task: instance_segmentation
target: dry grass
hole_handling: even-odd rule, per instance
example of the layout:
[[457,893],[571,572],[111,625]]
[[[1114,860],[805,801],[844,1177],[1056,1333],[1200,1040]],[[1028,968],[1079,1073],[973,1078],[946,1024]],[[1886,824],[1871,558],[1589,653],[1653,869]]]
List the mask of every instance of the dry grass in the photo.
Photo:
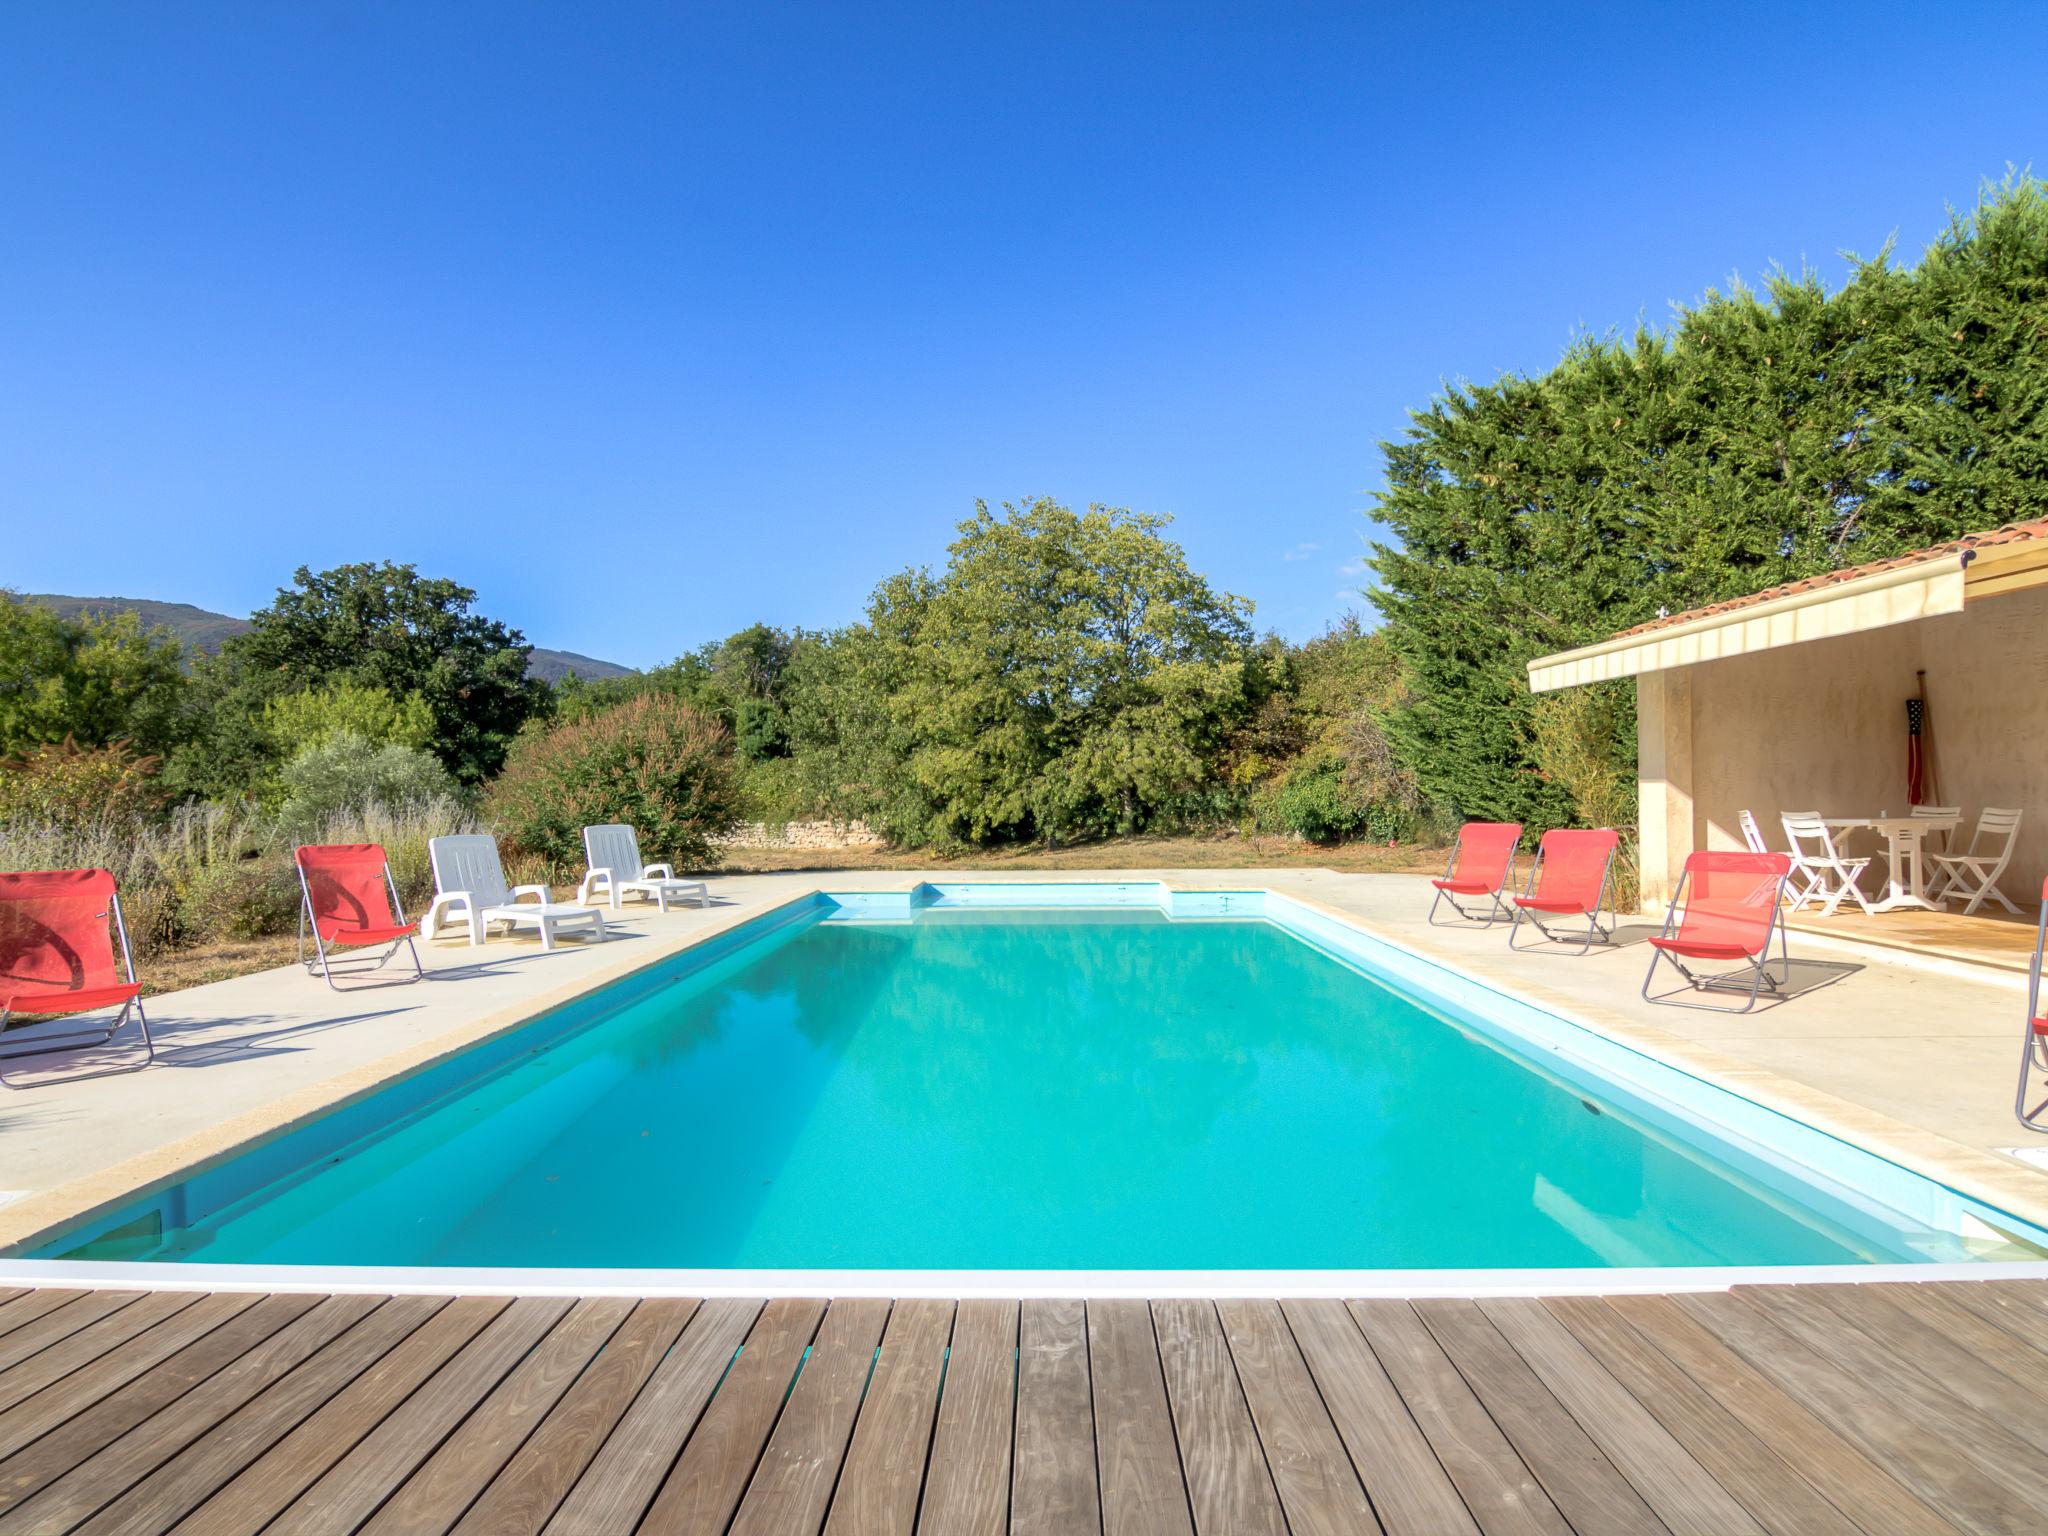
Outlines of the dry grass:
[[170,951],[137,961],[137,974],[145,997],[224,980],[293,963],[297,956],[296,936],[271,936],[253,939],[223,941]]

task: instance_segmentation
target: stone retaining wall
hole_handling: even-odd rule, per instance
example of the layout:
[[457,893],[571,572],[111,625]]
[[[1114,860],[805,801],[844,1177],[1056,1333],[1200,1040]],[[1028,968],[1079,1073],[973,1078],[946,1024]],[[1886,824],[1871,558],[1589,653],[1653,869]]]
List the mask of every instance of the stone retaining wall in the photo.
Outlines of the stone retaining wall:
[[859,820],[843,822],[827,821],[792,822],[779,826],[758,822],[741,824],[726,836],[713,840],[719,847],[818,851],[836,851],[879,848],[885,845],[884,837]]

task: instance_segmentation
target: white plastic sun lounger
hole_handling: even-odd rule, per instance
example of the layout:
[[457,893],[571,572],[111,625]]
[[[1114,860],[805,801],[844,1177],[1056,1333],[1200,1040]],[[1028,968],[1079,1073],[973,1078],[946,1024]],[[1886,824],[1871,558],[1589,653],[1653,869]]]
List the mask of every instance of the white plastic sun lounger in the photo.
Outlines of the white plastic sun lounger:
[[494,838],[481,834],[441,836],[428,841],[437,892],[422,922],[422,936],[432,940],[445,926],[467,926],[471,945],[482,944],[492,924],[502,924],[516,931],[522,925],[538,929],[543,949],[553,950],[558,929],[586,927],[594,941],[606,938],[602,913],[588,908],[551,901],[545,885],[528,885],[508,890]]
[[710,900],[707,884],[676,879],[671,864],[643,864],[634,827],[623,824],[603,824],[583,828],[588,870],[577,892],[577,903],[586,903],[600,896],[608,896],[611,909],[619,911],[623,896],[638,895],[655,901],[665,914],[672,900],[690,899],[707,908]]

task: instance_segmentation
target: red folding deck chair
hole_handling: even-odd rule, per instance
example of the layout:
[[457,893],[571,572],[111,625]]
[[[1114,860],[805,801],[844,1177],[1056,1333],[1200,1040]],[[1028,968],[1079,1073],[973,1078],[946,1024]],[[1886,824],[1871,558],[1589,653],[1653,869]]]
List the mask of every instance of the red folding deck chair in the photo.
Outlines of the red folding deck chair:
[[[310,973],[316,969],[335,988],[328,948],[389,944],[389,949],[367,970],[381,969],[404,944],[411,952],[417,980],[424,975],[413,940],[418,924],[405,919],[385,850],[378,844],[355,845],[305,845],[295,851],[302,890],[298,956]],[[316,960],[305,957],[305,938],[310,923],[316,949]]]
[[2042,886],[2042,912],[2030,971],[2020,1074],[2016,1103],[2016,1113],[2021,1124],[2030,1130],[2048,1132],[2048,1122],[2043,1119],[2048,1110],[2048,1093],[2029,1110],[2027,1103],[2030,1074],[2036,1070],[2048,1075],[2048,1012],[2044,1012],[2042,993],[2044,949],[2048,949],[2048,880]]
[[1613,829],[1582,830],[1554,829],[1541,837],[1527,893],[1512,898],[1516,911],[1509,938],[1510,948],[1519,948],[1515,941],[1523,916],[1550,942],[1569,942],[1579,935],[1555,932],[1546,919],[1585,918],[1587,927],[1579,946],[1584,954],[1596,940],[1611,940],[1614,923],[1601,924],[1600,913],[1611,906],[1611,867],[1620,837]]
[[[109,1042],[134,1013],[145,1052],[140,1061],[69,1074],[80,1079],[137,1070],[153,1061],[153,1044],[142,1005],[114,877],[103,868],[25,873],[0,873],[0,1064]],[[93,1012],[119,1006],[111,1022],[47,1032],[33,1028],[4,1033],[15,1015],[60,1016]],[[0,1083],[21,1088],[8,1080],[0,1070]]]
[[[1783,853],[1701,849],[1688,856],[1661,934],[1647,940],[1654,950],[1641,992],[1645,1000],[1719,1011],[1746,1012],[1754,1007],[1761,987],[1781,995],[1778,983],[1765,968],[1774,928],[1789,975],[1789,950],[1786,943],[1781,899],[1793,859]],[[1650,986],[1659,962],[1668,960],[1693,991],[1722,990],[1748,994],[1741,1009],[1719,1009],[1707,1003],[1678,1002],[1675,996],[1651,997]],[[1747,968],[1713,975],[1698,974],[1683,963],[1687,960],[1748,961]]]
[[[1513,879],[1514,862],[1523,828],[1518,824],[1472,822],[1463,825],[1454,844],[1443,877],[1432,880],[1436,893],[1427,920],[1435,925],[1438,906],[1445,901],[1465,920],[1488,924],[1513,917],[1503,898]],[[1491,906],[1481,914],[1466,909],[1457,898],[1461,896],[1487,898]]]

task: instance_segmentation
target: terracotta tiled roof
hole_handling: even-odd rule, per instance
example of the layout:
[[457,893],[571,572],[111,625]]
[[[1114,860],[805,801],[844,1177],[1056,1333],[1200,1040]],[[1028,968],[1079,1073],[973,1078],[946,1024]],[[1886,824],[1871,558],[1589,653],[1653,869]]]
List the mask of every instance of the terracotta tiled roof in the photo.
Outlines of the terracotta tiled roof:
[[1970,534],[1947,543],[1851,567],[1842,568],[1758,592],[1655,619],[1617,633],[1614,638],[1636,635],[1715,615],[1736,611],[1772,600],[1828,587],[1881,572],[1959,555],[1974,549],[2048,538],[2048,517],[2010,524],[1991,530]]

